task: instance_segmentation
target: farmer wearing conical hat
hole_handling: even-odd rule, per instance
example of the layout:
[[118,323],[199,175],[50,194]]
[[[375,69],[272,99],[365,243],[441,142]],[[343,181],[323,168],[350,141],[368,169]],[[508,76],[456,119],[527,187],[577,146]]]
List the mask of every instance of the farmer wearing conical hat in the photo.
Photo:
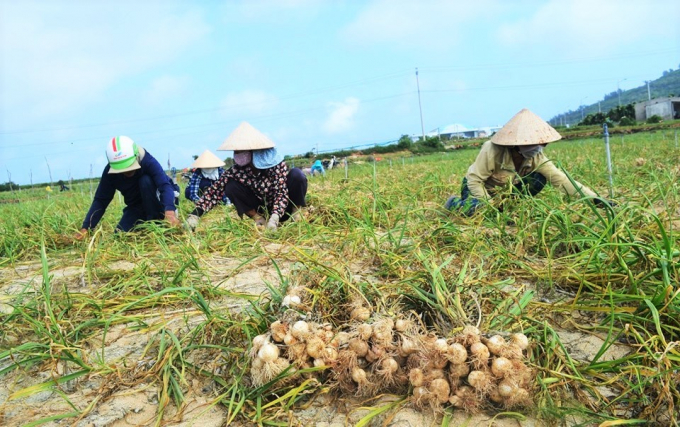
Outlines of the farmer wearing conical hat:
[[225,196],[232,202],[240,216],[246,215],[254,220],[257,226],[265,226],[269,230],[276,230],[280,223],[290,218],[294,221],[301,219],[300,207],[304,207],[307,188],[307,178],[299,168],[288,169],[288,167],[270,139],[244,121],[224,142],[217,150],[234,150],[234,163],[204,194],[196,203],[196,207],[187,219],[187,225],[194,230],[199,222],[199,217],[210,210]]
[[123,215],[115,229],[122,231],[129,231],[136,225],[145,221],[166,219],[173,226],[180,225],[176,215],[176,199],[179,195],[178,188],[166,174],[157,160],[149,153],[127,136],[118,136],[113,138],[107,143],[106,152],[108,163],[104,169],[90,208],[81,227],[75,237],[78,241],[87,235],[88,230],[95,228],[101,219],[118,189],[122,195],[126,206],[123,210]]
[[561,135],[547,123],[527,109],[523,109],[485,143],[475,161],[469,168],[463,181],[460,197],[453,196],[448,199],[445,205],[446,209],[460,209],[464,215],[472,215],[482,201],[486,201],[501,188],[511,184],[514,192],[534,196],[542,190],[547,182],[569,195],[579,197],[585,196],[593,198],[594,203],[599,206],[612,203],[599,198],[591,189],[575,180],[570,180],[564,172],[556,167],[543,152],[543,148],[549,143],[561,139]]
[[[189,182],[185,190],[185,197],[194,202],[198,201],[203,194],[211,185],[215,183],[224,172],[225,163],[207,149],[198,157],[190,167],[194,170],[189,180]],[[222,201],[226,204],[229,204],[229,200],[225,196]]]

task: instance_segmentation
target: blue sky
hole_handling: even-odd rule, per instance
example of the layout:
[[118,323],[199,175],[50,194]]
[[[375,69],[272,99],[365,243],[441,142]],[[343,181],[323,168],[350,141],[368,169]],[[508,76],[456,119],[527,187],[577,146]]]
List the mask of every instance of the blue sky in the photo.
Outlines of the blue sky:
[[266,1],[0,0],[0,180],[24,184],[49,181],[48,164],[53,180],[99,176],[105,164],[105,142],[114,135],[128,135],[166,165],[169,156],[173,167],[189,166],[193,155],[209,149],[222,158],[233,154],[215,150],[239,123],[245,120],[269,136],[284,154],[302,154],[318,146],[320,151],[391,141],[403,134],[420,135],[421,127],[415,68],[418,72],[424,132],[455,123],[471,127],[502,125],[524,107],[547,119],[560,112],[596,102],[609,92],[636,87],[680,66],[680,2],[676,0],[464,0],[386,0],[358,1],[284,0]]

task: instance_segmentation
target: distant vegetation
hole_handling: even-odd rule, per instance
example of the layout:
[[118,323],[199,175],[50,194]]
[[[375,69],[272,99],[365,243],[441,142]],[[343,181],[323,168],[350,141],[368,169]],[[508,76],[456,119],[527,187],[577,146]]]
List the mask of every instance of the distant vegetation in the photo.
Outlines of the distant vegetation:
[[635,117],[635,109],[633,104],[628,104],[624,106],[618,106],[614,108],[606,113],[599,112],[587,115],[582,121],[578,123],[578,126],[599,125],[606,123],[611,127],[616,123],[625,126],[631,126],[636,124]]
[[9,191],[11,191],[18,188],[17,184],[14,183],[10,181],[3,184],[0,184],[0,192]]
[[[676,70],[669,69],[663,72],[661,77],[655,80],[650,81],[649,86],[649,96],[646,83],[640,86],[632,89],[620,91],[620,103],[619,100],[619,92],[615,91],[605,94],[602,100],[589,105],[583,105],[583,112],[579,106],[576,110],[570,110],[552,117],[549,121],[554,125],[563,125],[565,124],[574,125],[581,122],[582,115],[594,115],[601,111],[610,111],[620,106],[619,103],[623,106],[645,101],[651,96],[651,99],[678,96],[680,95],[680,69]],[[631,117],[634,119],[634,113]]]

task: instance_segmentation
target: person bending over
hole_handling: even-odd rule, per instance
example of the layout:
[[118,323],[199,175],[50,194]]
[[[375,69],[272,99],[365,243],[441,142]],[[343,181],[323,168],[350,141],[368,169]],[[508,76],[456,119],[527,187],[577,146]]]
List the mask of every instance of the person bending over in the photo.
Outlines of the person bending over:
[[80,229],[76,234],[75,238],[79,240],[83,239],[89,231],[97,226],[114,196],[117,189],[122,194],[125,205],[122,216],[116,227],[118,231],[130,231],[135,225],[148,221],[165,219],[173,226],[179,225],[176,213],[176,206],[177,188],[166,174],[157,160],[149,153],[127,136],[118,136],[113,138],[107,143],[106,152],[108,163],[104,169],[92,203]]
[[462,184],[460,197],[452,195],[445,204],[445,209],[458,210],[466,216],[472,215],[483,202],[487,201],[497,193],[499,189],[511,185],[515,193],[533,196],[537,195],[544,187],[547,182],[569,195],[579,197],[586,196],[592,198],[594,203],[599,206],[614,204],[599,197],[594,191],[577,181],[572,180],[543,153],[543,148],[549,143],[561,139],[561,135],[547,123],[526,108],[518,113],[483,145],[475,161],[469,168]]
[[196,207],[187,219],[187,225],[194,230],[199,222],[199,217],[209,211],[225,196],[230,200],[235,207],[239,216],[246,216],[252,218],[258,226],[265,226],[269,230],[276,230],[280,223],[289,219],[296,221],[302,219],[300,208],[306,206],[305,200],[308,183],[305,174],[298,168],[289,169],[282,157],[277,151],[272,141],[245,121],[225,140],[218,150],[234,150],[234,163],[205,193],[196,203]]

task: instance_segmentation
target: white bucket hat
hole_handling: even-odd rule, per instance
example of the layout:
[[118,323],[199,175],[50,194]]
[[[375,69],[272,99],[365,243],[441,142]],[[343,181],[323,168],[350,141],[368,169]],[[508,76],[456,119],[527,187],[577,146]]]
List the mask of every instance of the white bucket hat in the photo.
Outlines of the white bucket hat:
[[221,160],[218,157],[208,150],[205,150],[192,164],[189,168],[216,168],[225,166],[225,163]]
[[511,146],[530,145],[545,144],[559,140],[563,137],[551,126],[538,116],[527,109],[522,109],[495,134],[490,139],[494,144],[504,146]]
[[235,151],[258,150],[270,148],[274,147],[276,145],[270,139],[252,126],[246,122],[242,122],[224,141],[217,151],[226,151],[231,150]]

